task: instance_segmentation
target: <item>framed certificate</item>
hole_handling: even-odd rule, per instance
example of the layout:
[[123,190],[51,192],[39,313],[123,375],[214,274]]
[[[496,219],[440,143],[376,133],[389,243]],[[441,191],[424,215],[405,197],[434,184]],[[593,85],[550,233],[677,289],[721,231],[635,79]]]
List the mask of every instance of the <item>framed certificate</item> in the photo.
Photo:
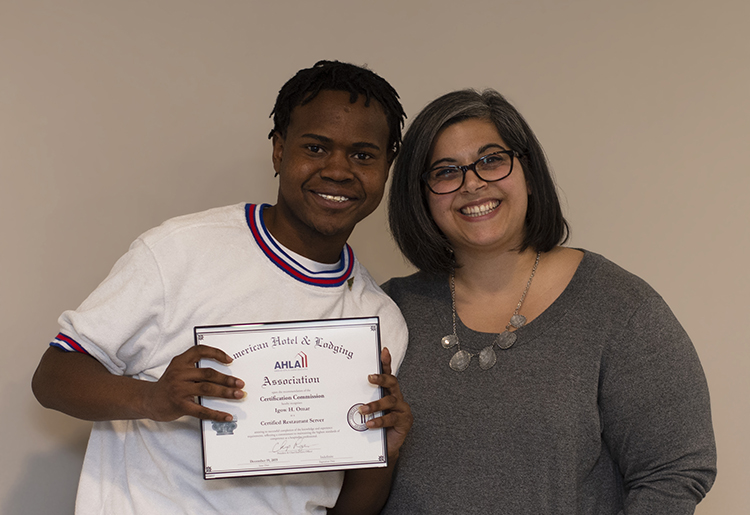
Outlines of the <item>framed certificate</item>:
[[219,348],[234,358],[229,366],[210,360],[201,360],[197,366],[209,367],[244,380],[246,396],[239,400],[202,397],[199,402],[208,408],[231,413],[234,418],[231,422],[202,421],[204,479],[325,471],[388,466],[385,429],[366,429],[365,422],[379,413],[362,416],[358,406],[382,398],[382,389],[368,382],[368,374],[381,373],[379,317],[343,319],[194,327],[195,343]]

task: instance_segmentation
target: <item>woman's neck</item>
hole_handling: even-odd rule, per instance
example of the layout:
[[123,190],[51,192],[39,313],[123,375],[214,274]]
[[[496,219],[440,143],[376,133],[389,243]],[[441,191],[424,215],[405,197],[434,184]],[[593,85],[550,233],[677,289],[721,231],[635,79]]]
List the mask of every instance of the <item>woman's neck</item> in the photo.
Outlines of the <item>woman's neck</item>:
[[457,253],[456,258],[457,266],[455,270],[455,277],[456,283],[475,293],[486,293],[499,292],[511,288],[515,289],[519,282],[525,283],[536,258],[536,251],[527,248],[524,252],[508,251],[500,253],[487,254],[483,253]]
[[[466,326],[480,332],[502,332],[510,319],[528,283],[537,253],[531,249],[521,252],[508,252],[491,256],[474,253],[470,256],[457,255],[457,263],[463,266],[455,269],[455,297],[457,314]],[[570,248],[556,247],[542,255],[526,297],[519,313],[525,316],[528,322],[534,320],[558,298],[572,278],[583,256],[582,252]]]

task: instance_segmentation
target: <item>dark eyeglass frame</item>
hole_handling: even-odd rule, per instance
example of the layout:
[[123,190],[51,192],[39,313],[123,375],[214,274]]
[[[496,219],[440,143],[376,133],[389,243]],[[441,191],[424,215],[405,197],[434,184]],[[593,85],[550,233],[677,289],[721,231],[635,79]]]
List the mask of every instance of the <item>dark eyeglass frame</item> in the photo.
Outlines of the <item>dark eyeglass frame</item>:
[[[459,190],[464,184],[467,171],[472,170],[479,179],[485,182],[496,182],[507,178],[513,170],[514,158],[519,158],[523,155],[513,150],[503,150],[494,152],[481,157],[472,163],[467,165],[445,165],[432,168],[422,173],[421,179],[433,194],[440,195],[449,194]],[[476,169],[476,165],[490,157],[498,155],[499,154],[505,154],[509,156],[511,161],[509,170],[507,174],[497,179],[489,180],[482,177]],[[435,169],[445,169],[445,168],[461,170],[462,174],[462,179],[460,184],[453,190],[444,192],[437,192],[433,190],[429,183],[429,176]]]

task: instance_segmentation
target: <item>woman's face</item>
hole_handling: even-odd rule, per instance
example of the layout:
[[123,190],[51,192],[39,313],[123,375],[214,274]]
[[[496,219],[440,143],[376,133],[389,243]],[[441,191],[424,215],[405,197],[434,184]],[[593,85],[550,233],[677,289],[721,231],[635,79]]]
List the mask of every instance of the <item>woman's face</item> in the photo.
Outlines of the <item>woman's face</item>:
[[[514,157],[512,173],[507,177],[497,182],[484,182],[471,170],[466,172],[464,182],[460,189],[452,193],[437,195],[426,189],[429,210],[435,222],[451,243],[458,258],[462,252],[508,251],[518,248],[523,241],[525,218],[529,192],[522,167],[518,159]],[[474,118],[450,125],[439,132],[429,157],[429,169],[440,164],[467,165],[488,154],[502,150],[511,150],[500,136],[494,124],[488,119]]]

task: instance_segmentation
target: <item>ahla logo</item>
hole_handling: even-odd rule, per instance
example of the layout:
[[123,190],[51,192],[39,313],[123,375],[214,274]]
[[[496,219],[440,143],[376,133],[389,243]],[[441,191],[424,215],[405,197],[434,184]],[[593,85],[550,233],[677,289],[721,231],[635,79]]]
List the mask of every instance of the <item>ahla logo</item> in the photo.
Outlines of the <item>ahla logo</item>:
[[277,361],[274,368],[276,370],[304,369],[308,368],[308,358],[305,353],[300,351],[295,357],[295,360],[291,361],[290,360],[284,361]]

